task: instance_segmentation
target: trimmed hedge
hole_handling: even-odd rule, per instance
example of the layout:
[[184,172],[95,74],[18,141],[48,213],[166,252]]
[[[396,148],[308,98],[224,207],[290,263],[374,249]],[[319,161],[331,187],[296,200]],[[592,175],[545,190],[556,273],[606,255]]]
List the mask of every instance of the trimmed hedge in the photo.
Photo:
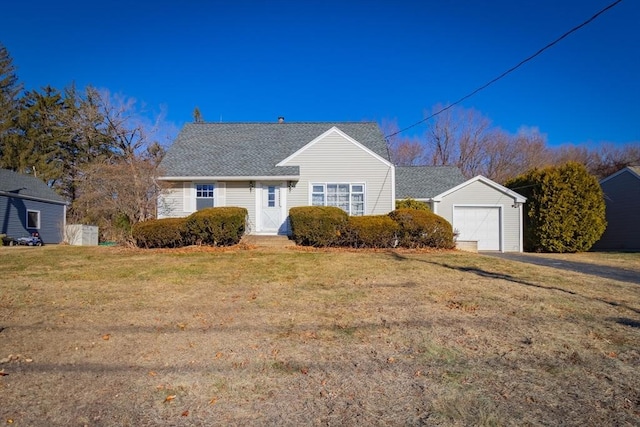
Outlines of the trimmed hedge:
[[312,206],[306,206],[302,207],[294,207],[289,210],[289,216],[293,240],[299,245],[319,247],[340,246],[345,242],[349,218],[347,213],[341,209],[336,207]]
[[187,234],[191,243],[218,246],[228,246],[237,244],[240,240],[245,232],[246,220],[248,212],[245,208],[235,207],[216,207],[199,210],[187,217],[185,223]]
[[453,249],[455,246],[453,230],[451,224],[443,218],[429,211],[404,208],[393,211],[388,215],[400,226],[400,233],[398,242],[400,246],[410,248],[420,248],[427,247],[447,249]]
[[395,203],[395,208],[398,209],[405,209],[403,208],[422,210],[430,211],[431,210],[428,204],[411,198],[406,199],[398,200]]
[[348,244],[353,247],[360,248],[387,248],[397,246],[398,242],[397,237],[400,231],[400,226],[392,218],[387,215],[373,215],[371,216],[362,216],[350,217],[348,223]]
[[361,248],[384,248],[400,246],[410,248],[422,248],[426,247],[450,249],[455,247],[453,230],[451,224],[441,217],[428,210],[423,210],[408,208],[396,210],[387,215],[378,215],[350,217],[342,209],[335,207],[308,206],[291,208],[289,214],[294,242],[300,245],[320,247],[337,246],[347,246]]
[[199,244],[219,246],[228,246],[238,244],[245,231],[246,218],[248,213],[245,208],[233,207],[222,207],[218,208],[209,208],[198,211],[185,218],[169,218],[144,221],[133,226],[132,235],[138,247],[145,248],[175,248],[193,244]]
[[184,246],[186,234],[186,225],[185,218],[167,218],[163,219],[149,220],[135,224],[132,229],[132,236],[137,246],[141,248],[175,248]]

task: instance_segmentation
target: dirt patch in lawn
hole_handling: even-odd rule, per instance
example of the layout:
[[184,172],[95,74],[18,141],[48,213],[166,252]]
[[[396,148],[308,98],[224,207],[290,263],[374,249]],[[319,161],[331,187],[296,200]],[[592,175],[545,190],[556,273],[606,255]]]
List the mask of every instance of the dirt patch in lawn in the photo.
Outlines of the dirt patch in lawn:
[[147,251],[112,248],[59,247],[0,249],[3,268],[0,284],[0,421],[20,425],[468,425],[638,425],[640,421],[640,295],[637,285],[459,252],[261,250],[247,247],[222,250],[192,248],[176,251]]

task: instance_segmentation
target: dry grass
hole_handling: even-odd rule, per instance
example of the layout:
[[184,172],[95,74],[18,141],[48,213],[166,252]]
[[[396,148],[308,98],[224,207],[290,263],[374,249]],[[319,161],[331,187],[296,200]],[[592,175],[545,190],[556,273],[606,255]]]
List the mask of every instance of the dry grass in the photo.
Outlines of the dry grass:
[[[13,356],[0,365],[0,421],[29,426],[108,425],[632,425],[640,425],[640,285],[464,253],[448,252],[431,253],[380,251],[365,252],[234,249],[230,250],[188,249],[177,251],[143,251],[106,248],[46,247],[42,248],[0,248],[3,269],[0,284],[0,359]],[[626,266],[640,266],[640,255],[624,254]],[[618,265],[614,255],[606,255],[607,265]],[[594,253],[588,262],[598,262],[601,257]]]

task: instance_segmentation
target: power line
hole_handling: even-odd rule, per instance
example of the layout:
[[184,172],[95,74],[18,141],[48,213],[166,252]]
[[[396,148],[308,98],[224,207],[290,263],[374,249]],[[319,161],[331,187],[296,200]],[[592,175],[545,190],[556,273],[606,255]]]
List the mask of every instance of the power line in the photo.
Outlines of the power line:
[[602,14],[619,4],[622,0],[616,0],[579,25],[566,32],[558,38],[545,46],[532,55],[521,61],[516,65],[507,70],[495,78],[454,102],[423,119],[407,127],[397,131],[389,135],[385,136],[385,140],[423,123],[457,105],[461,103],[496,82],[539,55],[576,31],[589,24],[596,19]]

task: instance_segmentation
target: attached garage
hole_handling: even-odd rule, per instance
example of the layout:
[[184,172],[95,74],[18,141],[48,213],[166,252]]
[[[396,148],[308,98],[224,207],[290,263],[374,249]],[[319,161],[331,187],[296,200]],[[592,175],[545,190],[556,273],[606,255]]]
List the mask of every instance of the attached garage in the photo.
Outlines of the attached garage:
[[477,241],[477,250],[486,251],[500,251],[502,234],[501,229],[501,208],[493,206],[474,206],[458,205],[453,207],[453,217],[452,226],[459,233],[458,240],[463,241]]
[[449,221],[458,235],[457,240],[461,242],[477,242],[477,248],[481,251],[522,252],[523,248],[523,211],[522,206],[527,198],[482,176],[477,176],[432,198],[431,203],[433,211]]
[[398,200],[412,198],[429,204],[433,212],[446,219],[458,234],[457,241],[460,248],[476,248],[481,251],[523,252],[523,205],[526,201],[525,197],[483,176],[477,176],[466,181],[459,169],[448,166],[415,166],[413,167],[396,167],[396,196]]

